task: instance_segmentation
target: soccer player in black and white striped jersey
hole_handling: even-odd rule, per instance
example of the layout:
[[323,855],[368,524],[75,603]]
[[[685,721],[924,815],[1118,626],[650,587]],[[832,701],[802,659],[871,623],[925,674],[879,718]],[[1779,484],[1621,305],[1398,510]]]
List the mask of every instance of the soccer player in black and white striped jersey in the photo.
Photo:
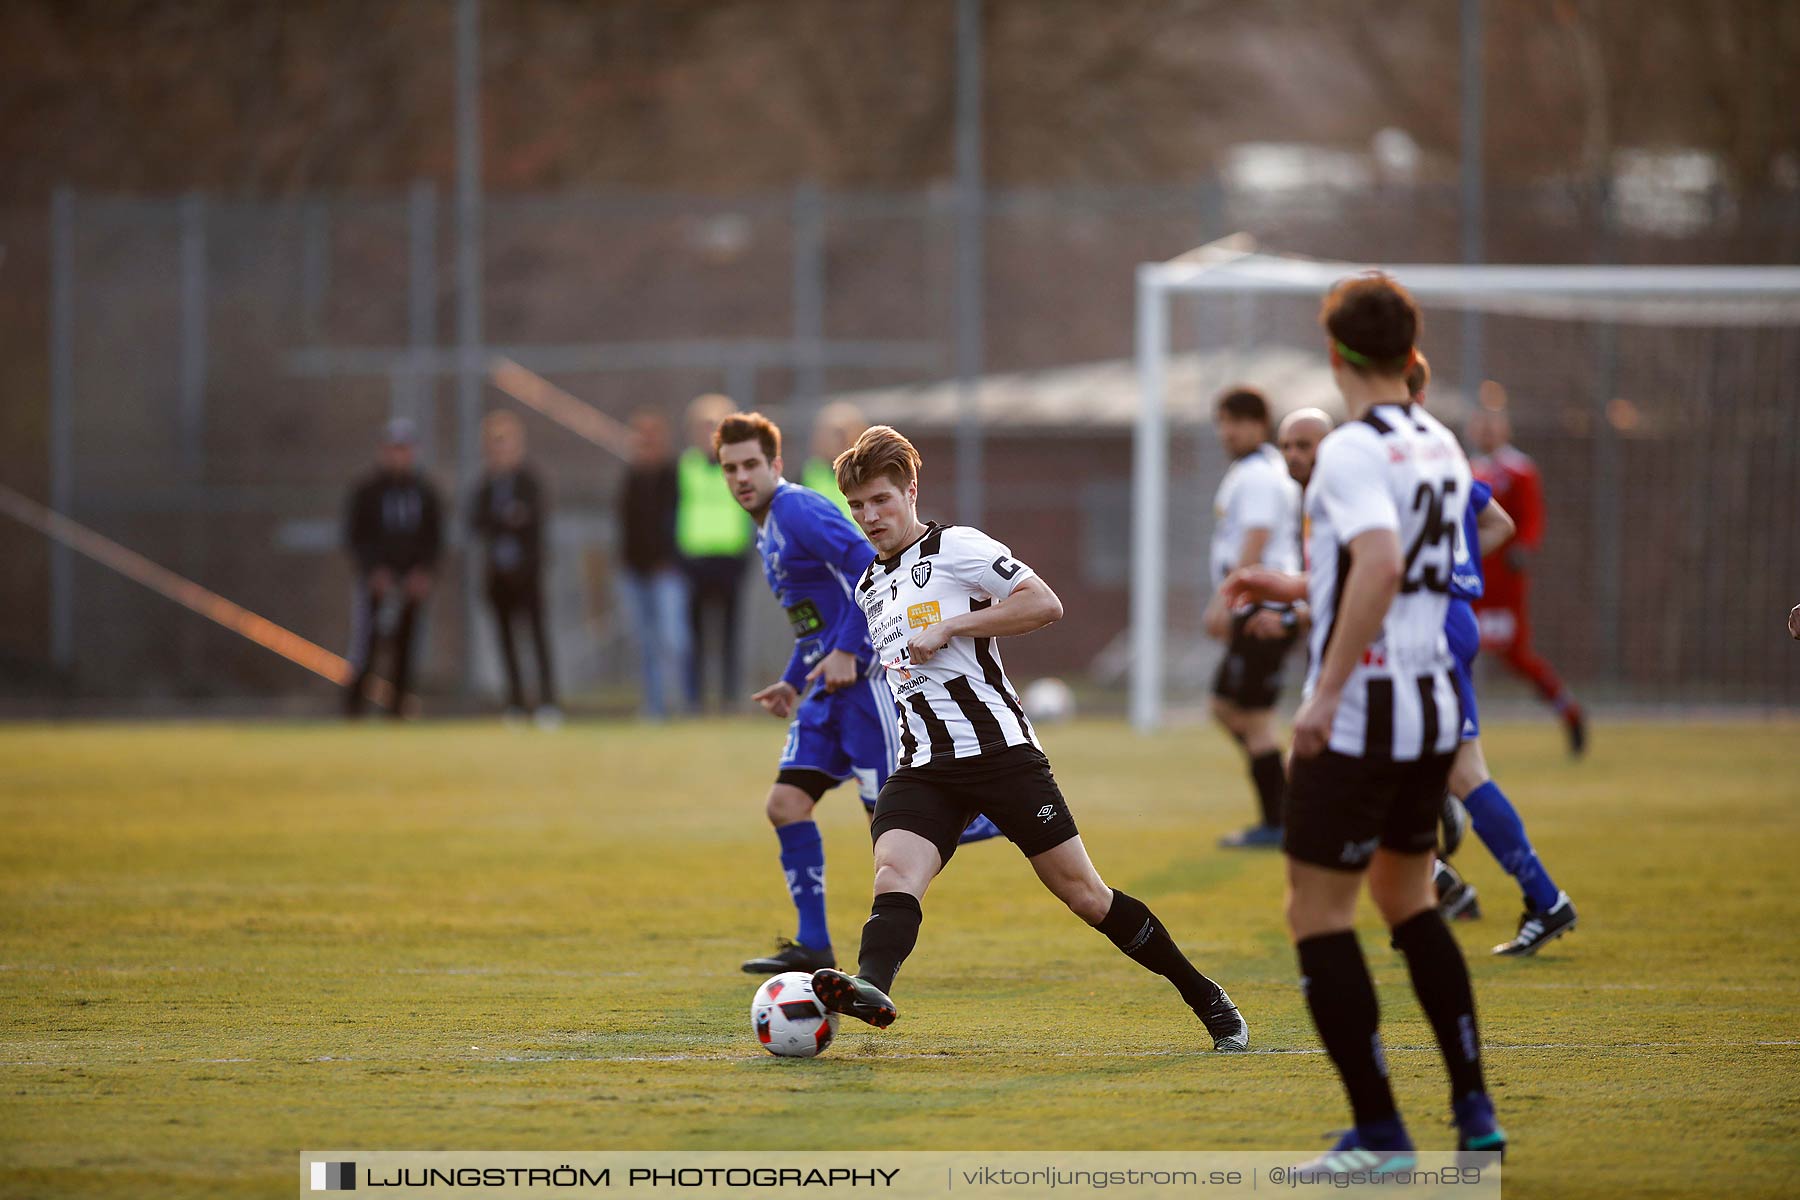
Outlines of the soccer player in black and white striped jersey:
[[875,841],[874,900],[862,935],[857,976],[826,968],[813,974],[814,992],[826,1006],[884,1029],[898,1014],[890,993],[895,975],[917,942],[925,890],[951,857],[966,825],[982,812],[1019,848],[1047,888],[1139,965],[1170,980],[1204,1025],[1219,1051],[1243,1051],[1248,1045],[1248,1028],[1227,994],[1189,962],[1158,919],[1142,902],[1105,884],[1089,858],[1055,778],[1001,664],[996,640],[1039,630],[1062,617],[1062,605],[1048,585],[1000,543],[975,529],[922,523],[917,514],[919,456],[909,441],[889,426],[869,428],[834,464],[839,487],[878,556],[858,581],[854,594],[868,621],[871,641],[893,694],[901,741],[900,764],[879,792],[871,831]]
[[1407,961],[1413,985],[1446,1061],[1460,1149],[1503,1152],[1505,1145],[1484,1081],[1473,997],[1466,964],[1437,907],[1432,877],[1438,815],[1462,726],[1445,626],[1457,536],[1470,488],[1470,470],[1453,436],[1410,397],[1405,375],[1415,358],[1421,316],[1409,294],[1388,276],[1373,273],[1340,283],[1326,298],[1322,314],[1334,377],[1351,419],[1323,439],[1306,493],[1308,594],[1314,622],[1310,671],[1294,727],[1284,838],[1289,880],[1287,910],[1310,1012],[1349,1094],[1356,1125],[1317,1165],[1331,1171],[1410,1167],[1413,1148],[1388,1084],[1376,994],[1352,926],[1363,879]]

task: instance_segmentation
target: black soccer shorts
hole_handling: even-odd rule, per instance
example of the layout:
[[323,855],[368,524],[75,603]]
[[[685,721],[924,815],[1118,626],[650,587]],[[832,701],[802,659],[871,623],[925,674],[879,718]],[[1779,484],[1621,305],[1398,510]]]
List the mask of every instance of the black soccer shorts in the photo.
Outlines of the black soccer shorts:
[[1438,820],[1454,754],[1443,754],[1405,763],[1352,757],[1328,749],[1313,758],[1294,757],[1290,765],[1284,815],[1283,850],[1295,860],[1330,869],[1356,872],[1366,868],[1377,846],[1406,855],[1428,852],[1437,845]]
[[1246,635],[1243,631],[1244,617],[1235,617],[1226,654],[1220,663],[1212,685],[1212,694],[1247,710],[1262,710],[1274,707],[1280,692],[1282,664],[1298,636],[1292,629],[1279,639],[1262,639]]
[[971,758],[932,762],[918,768],[904,767],[894,771],[880,791],[871,827],[872,838],[877,841],[888,829],[904,829],[931,841],[947,865],[966,826],[982,812],[1027,856],[1033,858],[1078,835],[1078,830],[1045,756],[1035,747],[1025,745]]

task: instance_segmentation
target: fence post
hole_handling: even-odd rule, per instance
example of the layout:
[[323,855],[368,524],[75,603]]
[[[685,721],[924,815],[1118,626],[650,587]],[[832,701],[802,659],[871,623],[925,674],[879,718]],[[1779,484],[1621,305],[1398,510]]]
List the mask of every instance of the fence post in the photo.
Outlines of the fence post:
[[[792,208],[793,279],[792,283],[794,382],[794,398],[788,427],[796,431],[809,430],[824,392],[823,346],[826,273],[822,198],[816,184],[806,180],[795,187]],[[746,404],[741,398],[734,396],[742,409]]]
[[[456,97],[458,340],[460,353],[457,376],[457,459],[449,513],[459,512],[460,498],[477,477],[479,458],[479,427],[483,388],[482,338],[482,218],[480,100],[481,65],[479,0],[458,0],[456,30]],[[475,553],[463,554],[463,687],[472,692],[477,678],[479,564]]]
[[[209,325],[208,215],[206,197],[198,191],[185,194],[180,205],[180,338],[178,412],[179,465],[182,477],[179,560],[189,578],[201,578],[205,569],[209,523],[206,510],[206,450]],[[203,679],[204,633],[200,623],[189,621],[180,625],[181,677],[190,686]]]
[[428,363],[436,338],[437,268],[437,199],[434,185],[425,179],[413,183],[409,197],[409,342],[414,353],[405,373],[404,401],[407,415],[416,422],[419,432],[421,459],[428,468],[437,462],[437,376]]
[[[1616,322],[1606,319],[1599,328],[1592,425],[1589,503],[1591,527],[1594,642],[1599,676],[1611,687],[1624,691],[1621,627],[1626,618],[1623,606],[1621,539],[1623,535],[1622,465],[1620,442],[1607,409],[1619,386],[1619,331]],[[1596,221],[1600,224],[1595,257],[1604,264],[1614,257],[1613,201],[1609,181],[1597,181]]]
[[[1484,49],[1482,0],[1461,0],[1461,120],[1460,137],[1462,258],[1467,265],[1484,262],[1485,188],[1484,155]],[[1469,305],[1463,310],[1461,338],[1462,377],[1466,396],[1475,397],[1484,377],[1483,314],[1477,306]]]
[[179,403],[180,459],[186,483],[196,489],[204,484],[205,467],[206,393],[208,374],[208,253],[206,200],[200,192],[185,194],[180,208],[181,307],[180,378]]
[[957,509],[959,522],[972,525],[981,523],[983,506],[983,432],[979,408],[979,382],[983,371],[984,325],[983,292],[984,262],[983,235],[982,68],[982,0],[959,0],[957,15],[956,127],[955,148],[958,207],[955,306],[959,416],[957,432]]
[[[55,189],[50,204],[51,298],[49,362],[51,379],[50,402],[50,507],[64,515],[72,515],[75,488],[74,433],[74,247],[75,191],[66,185]],[[71,550],[57,539],[50,546],[49,613],[51,664],[59,672],[71,672],[75,665],[74,562]]]

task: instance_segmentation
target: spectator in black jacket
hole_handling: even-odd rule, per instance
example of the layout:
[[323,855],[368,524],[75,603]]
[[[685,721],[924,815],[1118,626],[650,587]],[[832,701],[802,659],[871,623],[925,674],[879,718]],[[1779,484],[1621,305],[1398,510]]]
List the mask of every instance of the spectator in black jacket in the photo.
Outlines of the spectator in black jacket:
[[507,676],[509,718],[522,718],[527,711],[514,635],[514,620],[523,617],[530,628],[538,670],[538,702],[535,717],[539,727],[556,727],[562,720],[556,704],[541,582],[543,563],[543,529],[548,509],[547,497],[536,473],[524,464],[525,433],[522,421],[511,411],[495,411],[483,421],[483,449],[486,471],[472,501],[471,523],[476,534],[486,543],[486,592],[496,623]]
[[661,414],[647,409],[632,417],[632,462],[626,473],[619,504],[622,566],[620,577],[629,619],[634,623],[642,651],[643,709],[646,716],[659,721],[668,715],[671,703],[684,688],[688,672],[689,638],[687,585],[676,547],[678,480],[669,424]]
[[439,498],[431,483],[415,469],[416,429],[409,420],[396,419],[388,423],[377,469],[352,490],[347,510],[345,540],[357,574],[350,660],[355,673],[344,700],[348,716],[360,715],[377,644],[390,642],[395,659],[391,716],[400,717],[406,713],[414,628],[420,611],[431,592],[441,547],[441,514]]

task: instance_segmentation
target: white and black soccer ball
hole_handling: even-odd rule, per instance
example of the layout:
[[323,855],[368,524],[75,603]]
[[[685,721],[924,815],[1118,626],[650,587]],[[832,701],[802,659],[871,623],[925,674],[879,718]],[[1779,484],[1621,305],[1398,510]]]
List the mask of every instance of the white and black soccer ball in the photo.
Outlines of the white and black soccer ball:
[[1051,724],[1071,719],[1075,714],[1075,699],[1072,691],[1066,683],[1056,677],[1044,677],[1035,680],[1025,687],[1021,698],[1024,709],[1031,720],[1038,723]]
[[752,1027],[760,1044],[772,1054],[785,1057],[813,1057],[823,1052],[832,1043],[838,1028],[839,1014],[826,1011],[814,994],[810,973],[786,972],[769,978],[757,990],[751,1007]]

